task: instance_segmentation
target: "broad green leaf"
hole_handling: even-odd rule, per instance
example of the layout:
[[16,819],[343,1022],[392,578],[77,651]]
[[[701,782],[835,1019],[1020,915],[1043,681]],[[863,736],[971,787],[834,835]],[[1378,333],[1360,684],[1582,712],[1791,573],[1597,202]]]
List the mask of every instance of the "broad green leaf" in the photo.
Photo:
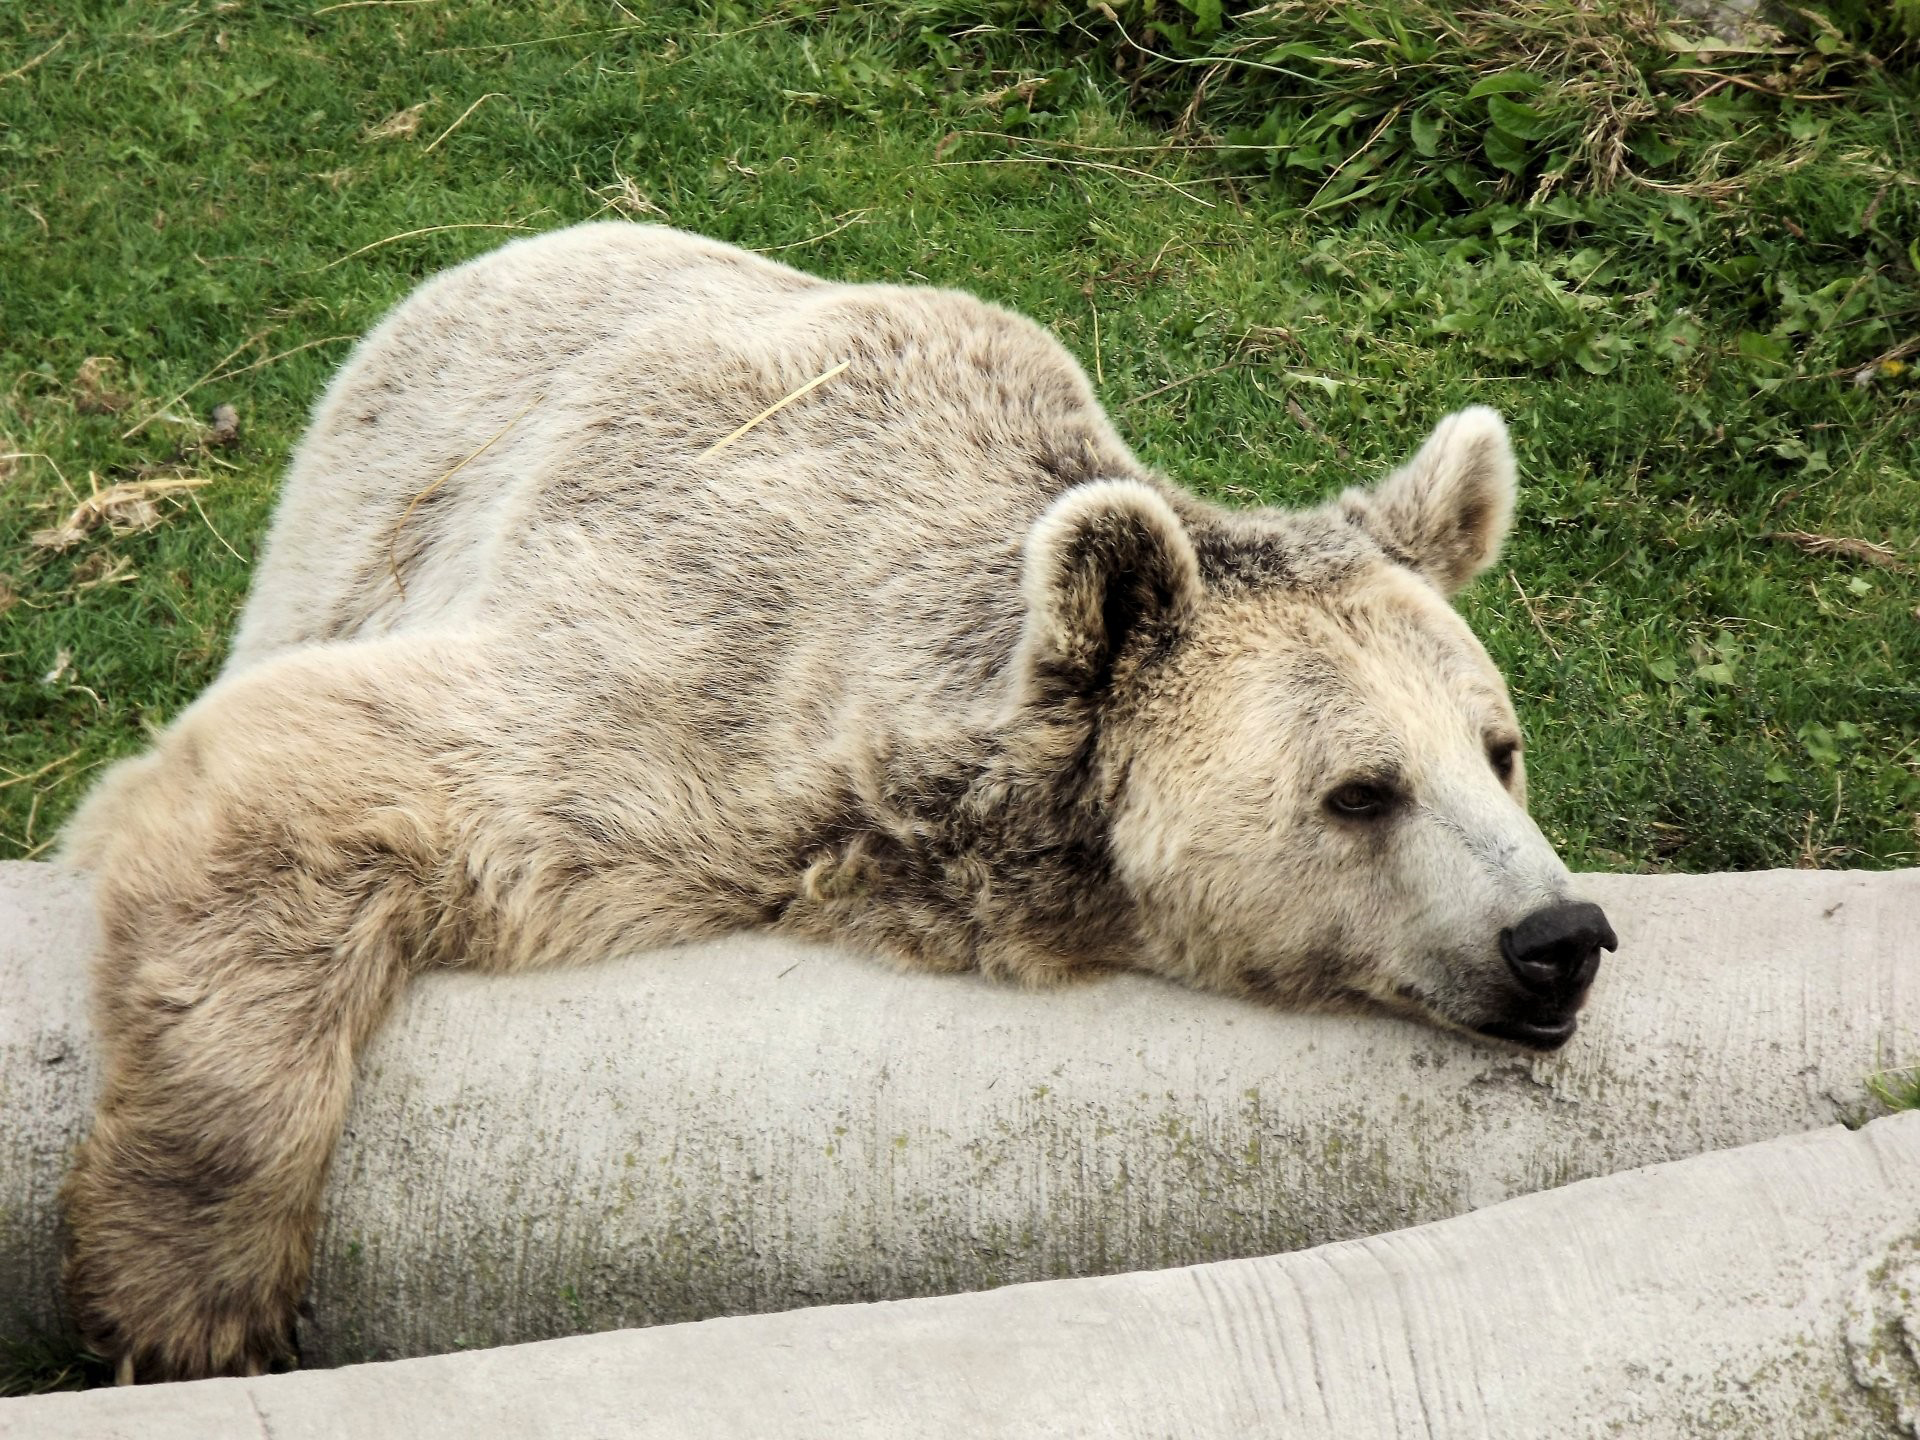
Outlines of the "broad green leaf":
[[1194,17],[1194,34],[1202,36],[1213,34],[1220,29],[1222,21],[1222,0],[1180,0],[1181,5]]
[[1699,353],[1703,335],[1700,325],[1686,312],[1678,312],[1668,320],[1658,333],[1653,354],[1671,362],[1682,363],[1689,361]]
[[1764,267],[1764,262],[1757,256],[1750,254],[1731,256],[1725,261],[1716,263],[1710,262],[1703,267],[1718,278],[1732,284],[1742,284],[1760,273]]
[[1500,94],[1487,96],[1487,104],[1490,117],[1499,128],[1522,139],[1530,140],[1540,138],[1548,128],[1546,121],[1535,108],[1523,103],[1511,100]]
[[1418,154],[1425,158],[1433,158],[1439,150],[1440,122],[1429,110],[1423,109],[1414,113],[1410,121],[1410,134],[1413,147]]
[[1787,132],[1796,141],[1806,142],[1823,137],[1829,126],[1816,115],[1801,109],[1787,116]]
[[1523,140],[1509,134],[1497,126],[1488,128],[1484,138],[1483,147],[1490,162],[1502,169],[1517,173],[1524,171],[1529,153],[1528,147]]
[[1283,377],[1292,383],[1314,385],[1329,395],[1334,395],[1349,382],[1336,379],[1326,375],[1300,371],[1283,371]]
[[1634,136],[1629,143],[1630,150],[1641,160],[1653,168],[1661,168],[1671,163],[1680,154],[1679,150],[1656,135],[1644,132]]
[[1301,214],[1312,214],[1357,200],[1378,190],[1388,182],[1384,179],[1378,179],[1356,186],[1350,183],[1354,177],[1342,176],[1340,188],[1318,199],[1302,209]]
[[1603,375],[1610,373],[1617,367],[1618,362],[1613,356],[1596,347],[1592,342],[1583,342],[1575,351],[1573,357],[1575,363],[1590,374]]
[[1841,755],[1833,733],[1825,726],[1815,722],[1801,728],[1799,736],[1808,755],[1821,765],[1834,766],[1840,762]]
[[1468,90],[1466,98],[1470,100],[1492,95],[1531,94],[1542,88],[1545,82],[1542,77],[1530,71],[1514,69],[1500,72],[1483,78]]

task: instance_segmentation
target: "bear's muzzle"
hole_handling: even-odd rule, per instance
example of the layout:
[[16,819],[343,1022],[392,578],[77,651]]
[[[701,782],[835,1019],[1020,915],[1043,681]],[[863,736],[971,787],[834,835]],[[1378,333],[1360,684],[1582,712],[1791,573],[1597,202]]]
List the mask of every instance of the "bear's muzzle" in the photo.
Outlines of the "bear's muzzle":
[[1577,1027],[1576,1015],[1598,970],[1602,951],[1617,950],[1617,936],[1600,907],[1587,901],[1561,901],[1537,910],[1500,934],[1500,949],[1520,993],[1515,1013],[1479,1027],[1483,1033],[1542,1050],[1556,1049],[1570,1039]]

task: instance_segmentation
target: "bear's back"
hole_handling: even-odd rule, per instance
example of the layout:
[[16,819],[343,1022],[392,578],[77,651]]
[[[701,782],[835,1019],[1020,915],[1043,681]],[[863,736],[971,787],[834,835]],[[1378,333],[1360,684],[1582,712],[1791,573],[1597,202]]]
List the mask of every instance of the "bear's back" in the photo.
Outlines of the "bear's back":
[[1064,488],[1092,477],[1140,474],[1067,352],[1032,323],[955,291],[826,283],[737,249],[667,228],[618,224],[585,225],[512,244],[427,283],[361,343],[325,396],[293,462],[229,670],[291,647],[438,626],[491,625],[534,645],[555,634],[598,636],[602,650],[640,626],[651,636],[644,663],[700,665],[702,653],[805,669],[855,663],[882,682],[974,690],[1010,653],[1020,619],[1019,552],[1030,522]]

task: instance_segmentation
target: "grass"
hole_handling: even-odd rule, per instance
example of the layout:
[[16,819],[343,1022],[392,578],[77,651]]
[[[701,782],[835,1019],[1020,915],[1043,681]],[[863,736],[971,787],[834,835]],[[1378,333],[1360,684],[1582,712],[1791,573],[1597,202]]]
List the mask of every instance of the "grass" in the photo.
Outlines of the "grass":
[[95,1388],[111,1383],[112,1367],[81,1350],[69,1336],[40,1336],[17,1342],[0,1342],[0,1398]]
[[1875,1072],[1867,1078],[1867,1089],[1873,1100],[1889,1111],[1920,1110],[1920,1065]]
[[[599,215],[670,220],[832,275],[962,285],[1042,319],[1083,358],[1123,428],[1152,463],[1228,502],[1300,503],[1389,466],[1449,407],[1486,401],[1510,415],[1527,479],[1519,530],[1504,562],[1464,603],[1511,680],[1528,728],[1541,821],[1576,866],[1623,869],[1911,864],[1920,848],[1920,517],[1914,468],[1920,425],[1920,147],[1902,122],[1920,103],[1897,33],[1840,10],[1806,18],[1762,54],[1713,52],[1632,4],[1500,0],[1480,10],[1301,0],[1237,18],[1214,6],[880,3],[621,7],[618,3],[54,4],[0,18],[0,856],[41,855],[97,769],[182,708],[216,669],[301,418],[352,340],[424,276],[511,237]],[[235,407],[237,437],[209,426],[216,403]]]

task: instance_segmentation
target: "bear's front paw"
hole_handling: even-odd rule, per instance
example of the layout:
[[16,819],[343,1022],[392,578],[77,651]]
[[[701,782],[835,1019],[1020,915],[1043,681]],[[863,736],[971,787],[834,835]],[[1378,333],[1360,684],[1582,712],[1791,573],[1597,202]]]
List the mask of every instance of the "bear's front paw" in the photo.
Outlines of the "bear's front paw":
[[295,1363],[293,1303],[239,1277],[211,1274],[195,1281],[151,1263],[123,1265],[114,1262],[108,1248],[72,1252],[65,1270],[66,1291],[76,1324],[89,1347],[114,1364],[118,1384],[256,1374]]
[[112,1244],[72,1248],[63,1274],[74,1321],[90,1349],[114,1364],[117,1384],[260,1374],[295,1362],[293,1302],[242,1276],[220,1274],[216,1268],[193,1279],[163,1261],[157,1243],[128,1264]]
[[108,1182],[84,1152],[66,1186],[64,1287],[74,1322],[89,1347],[113,1364],[120,1384],[254,1374],[294,1362],[294,1311],[304,1282],[305,1236],[247,1216],[230,1200],[223,1204],[171,1187]]

